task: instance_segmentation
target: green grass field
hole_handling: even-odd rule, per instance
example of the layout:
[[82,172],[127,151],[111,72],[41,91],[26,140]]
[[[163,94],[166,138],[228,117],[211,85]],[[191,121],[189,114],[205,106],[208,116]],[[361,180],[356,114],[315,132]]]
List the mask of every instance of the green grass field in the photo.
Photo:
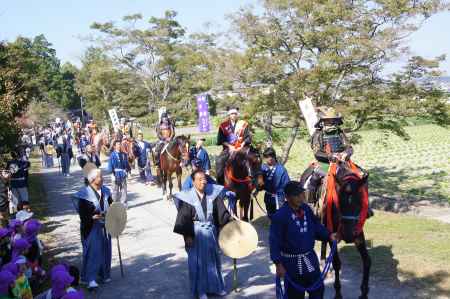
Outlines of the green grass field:
[[[450,237],[450,225],[438,221],[425,219],[401,214],[377,211],[375,217],[369,219],[365,226],[365,234],[371,245],[369,252],[372,259],[372,272],[375,278],[393,286],[399,287],[406,285],[417,289],[421,295],[416,298],[435,298],[450,294]],[[353,245],[340,245],[340,253],[345,264],[349,264],[356,269],[361,265],[360,257]]]

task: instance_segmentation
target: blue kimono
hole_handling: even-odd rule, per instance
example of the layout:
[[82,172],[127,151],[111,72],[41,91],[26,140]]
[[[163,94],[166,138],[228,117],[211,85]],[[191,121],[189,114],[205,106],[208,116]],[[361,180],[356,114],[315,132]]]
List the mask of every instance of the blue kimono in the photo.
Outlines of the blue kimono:
[[184,236],[193,237],[193,246],[186,249],[188,256],[189,275],[192,295],[197,296],[211,293],[218,294],[224,291],[224,283],[221,271],[221,261],[218,240],[218,230],[230,220],[230,215],[224,205],[223,200],[224,194],[222,186],[207,184],[205,191],[205,197],[201,199],[194,188],[187,191],[180,192],[174,195],[180,202],[174,232]]
[[136,144],[135,148],[137,149],[135,153],[135,154],[137,157],[138,166],[141,168],[145,168],[147,166],[148,158],[148,153],[151,152],[151,147],[150,143],[146,142],[147,141],[142,141],[142,145],[140,141],[138,141],[134,144]]
[[151,151],[152,149],[150,143],[149,143],[145,141],[139,142],[141,141],[137,141],[135,144],[135,156],[137,156],[137,160],[139,169],[140,176],[142,180],[147,181],[147,179],[153,179],[153,177],[151,173],[151,169],[149,164],[148,155]]
[[101,195],[90,186],[86,186],[74,195],[74,204],[80,216],[80,226],[82,246],[83,255],[82,262],[81,280],[87,282],[95,280],[99,277],[102,281],[110,278],[112,250],[110,235],[107,233],[104,220],[100,219],[95,221],[92,217],[97,214],[105,215],[108,210],[109,206],[112,202],[111,192],[109,188],[102,186],[101,191]]
[[264,163],[261,167],[264,179],[264,189],[265,191],[264,200],[269,218],[282,206],[285,200],[284,189],[286,185],[290,180],[289,176],[287,171],[283,165],[278,162],[274,167],[270,167]]
[[[315,240],[329,241],[329,232],[319,221],[311,209],[307,204],[301,204],[299,211],[294,211],[286,202],[272,217],[269,240],[270,246],[270,253],[272,261],[276,264],[281,263],[285,268],[290,279],[304,287],[308,287],[315,283],[320,277],[320,267],[318,258],[314,250]],[[289,299],[296,298],[303,298],[305,294],[302,294],[292,287],[285,281],[286,291]],[[322,287],[315,291],[309,293],[309,298],[313,299],[322,298],[324,288],[322,282]]]
[[128,157],[126,153],[113,151],[110,156],[107,169],[109,173],[110,172],[113,173],[115,178],[115,183],[119,185],[126,180],[127,176],[127,172],[131,170],[131,168],[128,161]]
[[196,147],[192,147],[190,151],[190,160],[198,159],[200,162],[200,166],[204,171],[208,171],[211,169],[211,165],[208,153],[203,147],[200,147],[198,150]]
[[84,136],[83,138],[82,136],[79,142],[79,148],[81,153],[85,153],[86,151],[86,146],[90,144],[89,143],[88,139]]

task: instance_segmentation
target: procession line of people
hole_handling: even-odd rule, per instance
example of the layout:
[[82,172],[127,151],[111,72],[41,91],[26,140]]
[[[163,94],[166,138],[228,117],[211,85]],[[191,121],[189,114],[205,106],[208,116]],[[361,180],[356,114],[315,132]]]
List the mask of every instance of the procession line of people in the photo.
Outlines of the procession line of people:
[[[276,265],[276,276],[290,278],[285,282],[286,298],[304,298],[305,293],[297,289],[293,283],[305,286],[312,284],[320,279],[320,266],[314,247],[315,240],[336,241],[338,237],[322,225],[307,203],[306,192],[315,192],[325,176],[329,162],[348,161],[354,151],[339,126],[342,122],[341,116],[332,109],[323,109],[319,115],[316,132],[312,138],[311,146],[317,160],[309,170],[311,175],[307,182],[292,181],[287,170],[277,159],[277,155],[273,147],[266,148],[262,154],[263,162],[260,171],[264,181],[261,191],[265,192],[264,201],[271,224],[269,239],[271,260]],[[192,297],[206,299],[211,294],[222,296],[227,295],[222,273],[221,256],[218,240],[219,231],[234,218],[224,202],[236,200],[224,186],[225,164],[236,152],[246,150],[252,142],[249,124],[240,118],[238,109],[233,108],[228,111],[228,118],[219,125],[217,144],[222,146],[222,151],[217,160],[217,175],[215,180],[211,175],[211,164],[208,153],[203,145],[205,138],[197,137],[195,145],[189,149],[189,158],[192,171],[183,184],[182,191],[174,195],[177,211],[173,232],[183,237],[187,256],[187,262]],[[159,166],[159,156],[166,146],[175,136],[175,125],[165,112],[156,128],[159,141],[154,146],[143,139],[143,134],[139,133],[136,141],[120,130],[112,139],[107,171],[112,176],[112,190],[104,186],[100,160],[92,138],[96,133],[96,128],[92,128],[90,139],[82,133],[77,144],[80,152],[79,163],[83,169],[85,184],[73,197],[74,205],[80,217],[80,231],[82,247],[82,264],[80,279],[90,289],[96,289],[100,284],[111,281],[111,237],[105,229],[105,216],[113,201],[121,202],[124,206],[128,205],[127,196],[128,180],[134,160],[129,156],[136,158],[141,180],[146,183],[153,176],[148,172],[151,149],[156,148],[156,166]],[[54,136],[61,156],[62,173],[68,176],[70,165],[71,131],[63,127],[61,133]],[[68,296],[74,278],[66,271],[54,276]],[[20,204],[25,202],[26,194],[19,183],[15,187],[15,196]],[[323,282],[314,290],[309,292],[309,298],[324,298]],[[28,247],[20,241],[12,252],[13,258],[23,254]],[[26,290],[21,298],[28,298],[28,289],[21,279],[13,285]],[[16,223],[12,221],[13,232],[16,232]],[[23,260],[18,258],[19,271]],[[48,166],[47,157],[42,162]]]

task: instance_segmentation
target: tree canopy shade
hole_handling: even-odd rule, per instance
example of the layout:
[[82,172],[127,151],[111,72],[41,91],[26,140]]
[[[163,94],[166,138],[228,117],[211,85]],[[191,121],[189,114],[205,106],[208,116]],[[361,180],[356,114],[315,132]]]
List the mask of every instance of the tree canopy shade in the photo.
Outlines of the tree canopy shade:
[[[445,56],[430,60],[413,56],[403,70],[389,77],[383,74],[384,66],[397,58],[409,54],[404,40],[432,15],[446,8],[448,4],[444,1],[430,0],[413,0],[409,1],[383,0],[374,1],[352,0],[264,0],[262,13],[257,13],[246,7],[231,16],[233,27],[244,46],[244,57],[240,66],[241,77],[247,86],[257,81],[269,87],[262,92],[258,88],[249,98],[248,110],[269,134],[272,127],[293,127],[293,133],[285,148],[283,161],[287,160],[289,150],[300,124],[299,100],[311,95],[317,106],[326,105],[336,106],[345,114],[347,130],[354,131],[369,123],[405,136],[402,126],[406,118],[417,115],[427,117],[442,125],[449,124],[448,108],[445,94],[434,87],[421,85],[419,79],[439,74],[439,63]],[[276,123],[272,121],[274,115],[283,115],[282,122]]]

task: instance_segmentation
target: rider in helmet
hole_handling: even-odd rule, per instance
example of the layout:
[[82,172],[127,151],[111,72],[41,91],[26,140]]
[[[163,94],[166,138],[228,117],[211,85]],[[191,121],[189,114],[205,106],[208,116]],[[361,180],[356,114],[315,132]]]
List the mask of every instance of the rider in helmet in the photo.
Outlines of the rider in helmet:
[[311,141],[311,147],[317,162],[307,169],[306,172],[310,174],[304,178],[311,177],[308,183],[307,189],[312,192],[315,193],[323,178],[326,176],[330,162],[343,161],[348,161],[353,153],[353,149],[344,133],[340,127],[342,123],[342,118],[341,114],[336,112],[334,108],[328,107],[320,107],[318,113],[319,119],[315,126],[316,130],[313,135]]
[[[319,119],[316,125],[316,130],[312,137],[311,146],[317,161],[328,164],[332,161],[342,160],[343,161],[348,161],[353,153],[353,149],[343,131],[339,126],[343,124],[341,114],[336,112],[334,108],[328,107],[320,108],[318,115]],[[324,171],[328,171],[328,165],[324,165]]]
[[252,141],[248,122],[244,120],[239,120],[239,112],[237,108],[232,108],[228,110],[228,117],[220,124],[218,134],[217,141],[217,145],[223,145],[223,150],[217,159],[217,179],[219,184],[224,184],[224,172],[225,164],[228,159],[233,152],[238,151],[247,146],[251,145]]
[[161,115],[161,119],[156,127],[156,131],[158,139],[158,140],[155,151],[156,160],[155,163],[159,168],[160,165],[160,155],[163,148],[165,144],[166,144],[173,140],[175,136],[175,127],[173,122],[170,118],[167,112],[163,112]]

